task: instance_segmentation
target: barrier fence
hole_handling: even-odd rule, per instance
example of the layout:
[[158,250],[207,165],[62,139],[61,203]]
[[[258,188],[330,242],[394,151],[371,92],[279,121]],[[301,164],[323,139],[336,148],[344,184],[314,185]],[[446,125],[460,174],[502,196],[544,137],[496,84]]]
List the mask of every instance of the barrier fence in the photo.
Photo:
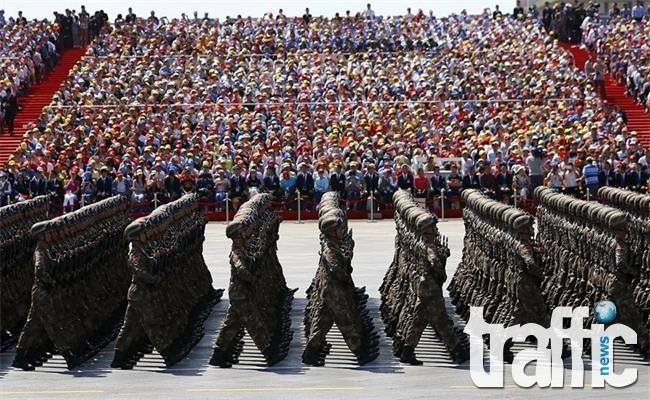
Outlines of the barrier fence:
[[[346,211],[348,219],[367,219],[371,222],[383,218],[394,218],[394,208],[392,200],[384,200],[375,191],[373,193],[355,198],[341,198],[341,208]],[[291,196],[274,197],[270,202],[275,211],[285,220],[295,220],[299,223],[304,220],[318,220],[317,202],[311,197],[302,196],[297,191]],[[416,194],[416,199],[421,206],[437,216],[443,221],[447,218],[462,218],[465,203],[460,193],[451,195],[445,189],[439,194],[419,198]],[[199,201],[200,210],[205,213],[210,221],[223,221],[227,223],[232,219],[237,208],[227,193],[221,198],[210,201],[202,197]],[[140,201],[132,201],[128,202],[129,215],[133,218],[138,218],[147,215],[160,206],[174,200],[155,194]],[[524,210],[534,215],[539,203],[539,199],[530,197],[523,199],[516,195],[502,196],[498,199],[492,193],[487,195],[501,202]],[[78,209],[92,203],[85,201],[82,195],[81,199],[75,201],[73,206],[64,207],[62,203],[51,199],[50,204],[49,217],[61,215]],[[576,197],[583,200],[601,202],[600,197],[588,191]]]

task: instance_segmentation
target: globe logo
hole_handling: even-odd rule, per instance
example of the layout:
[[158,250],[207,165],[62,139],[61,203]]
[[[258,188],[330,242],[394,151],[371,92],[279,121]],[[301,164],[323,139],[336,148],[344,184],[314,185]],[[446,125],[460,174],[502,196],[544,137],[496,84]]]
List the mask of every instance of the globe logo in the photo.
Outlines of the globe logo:
[[611,323],[615,319],[617,311],[616,312],[616,307],[613,302],[609,301],[600,301],[595,305],[594,309],[594,313],[596,321],[603,324]]

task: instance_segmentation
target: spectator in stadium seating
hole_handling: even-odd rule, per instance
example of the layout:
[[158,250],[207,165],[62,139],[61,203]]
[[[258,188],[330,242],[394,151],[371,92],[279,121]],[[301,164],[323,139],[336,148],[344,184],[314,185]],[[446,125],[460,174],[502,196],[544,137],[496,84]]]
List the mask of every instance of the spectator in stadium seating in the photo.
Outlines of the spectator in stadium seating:
[[182,185],[180,180],[178,176],[177,177],[178,170],[176,166],[169,166],[168,169],[167,175],[164,179],[165,200],[169,201],[173,201],[179,199],[182,195]]
[[330,190],[330,183],[329,179],[328,174],[326,174],[323,166],[319,166],[314,176],[314,197],[313,195],[314,204],[318,205],[319,204],[323,194]]
[[29,183],[29,189],[30,197],[33,198],[37,196],[43,195],[47,194],[47,179],[44,175],[44,171],[43,167],[38,167],[35,172]]
[[476,167],[472,165],[469,169],[468,173],[463,176],[462,183],[462,189],[481,189],[480,179],[480,175],[476,172]]

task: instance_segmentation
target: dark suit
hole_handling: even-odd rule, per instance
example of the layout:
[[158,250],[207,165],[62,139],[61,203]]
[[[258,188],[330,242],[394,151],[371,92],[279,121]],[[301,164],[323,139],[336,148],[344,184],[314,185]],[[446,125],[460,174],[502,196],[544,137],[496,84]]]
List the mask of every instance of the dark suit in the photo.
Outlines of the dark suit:
[[366,196],[370,196],[371,193],[374,192],[376,193],[378,191],[379,181],[379,174],[375,173],[371,175],[367,172],[364,176],[364,180],[366,192]]
[[298,174],[296,181],[296,187],[302,196],[307,196],[311,197],[313,195],[314,187],[314,183],[313,176],[308,173],[302,173],[302,172]]
[[465,175],[463,178],[463,189],[480,189],[480,182],[479,175],[475,173],[476,174],[470,175]]
[[234,174],[230,179],[230,197],[233,198],[242,197],[247,187],[245,179],[239,175]]
[[111,196],[112,190],[112,179],[110,175],[100,176],[95,183],[96,200],[102,200]]
[[403,173],[398,176],[397,184],[398,188],[413,191],[414,186],[413,183],[413,175],[409,173]]
[[442,189],[446,189],[447,185],[445,177],[441,175],[435,175],[430,178],[431,183],[432,193],[435,196],[440,195]]
[[599,186],[602,187],[608,186],[612,186],[615,184],[616,180],[616,176],[614,172],[610,169],[609,171],[601,170],[598,175],[599,182]]
[[512,195],[512,190],[513,176],[509,173],[505,173],[499,172],[496,176],[496,191],[497,197]]
[[330,185],[332,190],[338,192],[342,198],[345,198],[346,189],[345,188],[345,183],[346,181],[345,174],[342,173],[332,172],[330,179]]

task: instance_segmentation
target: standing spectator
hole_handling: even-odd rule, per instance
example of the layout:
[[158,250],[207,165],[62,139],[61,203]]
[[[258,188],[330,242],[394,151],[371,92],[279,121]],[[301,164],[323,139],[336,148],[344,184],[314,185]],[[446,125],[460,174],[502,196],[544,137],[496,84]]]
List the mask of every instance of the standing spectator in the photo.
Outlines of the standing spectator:
[[129,7],[128,10],[128,12],[125,18],[125,20],[127,23],[131,23],[135,22],[136,18],[136,14],[133,12],[131,7]]
[[323,194],[329,190],[329,186],[330,184],[328,175],[325,172],[323,167],[319,166],[316,173],[314,177],[314,203],[319,204]]
[[429,178],[425,175],[423,167],[419,167],[417,170],[416,175],[413,179],[414,197],[421,199],[427,199],[431,189],[430,182]]
[[0,206],[4,206],[9,205],[11,201],[13,191],[12,186],[7,176],[6,172],[0,170]]
[[433,208],[440,208],[439,199],[443,190],[447,191],[447,181],[444,176],[440,174],[440,168],[437,164],[433,169],[433,173],[430,180],[431,182],[431,190],[433,201]]
[[249,170],[246,179],[246,185],[248,192],[249,198],[257,194],[262,192],[263,183],[259,176],[256,165],[252,165]]
[[379,195],[379,199],[385,204],[392,204],[392,197],[394,193],[397,189],[397,182],[394,176],[390,167],[389,167],[382,170],[382,175],[379,179],[378,187]]
[[579,193],[578,186],[578,177],[574,167],[573,163],[568,163],[565,168],[564,175],[563,173],[563,178],[564,194],[576,197]]
[[29,185],[30,199],[38,196],[47,194],[47,180],[44,175],[44,171],[43,167],[38,167],[34,175],[31,179]]
[[67,213],[69,207],[69,211],[73,211],[79,194],[80,186],[80,182],[79,177],[75,174],[71,174],[69,178],[64,182],[64,191],[63,212]]
[[635,163],[631,165],[631,170],[629,174],[629,179],[628,188],[629,190],[641,193],[646,193],[648,184],[648,173],[647,169],[644,169],[639,163]]
[[314,181],[312,173],[309,172],[309,167],[306,162],[302,162],[298,165],[300,170],[297,175],[296,180],[296,187],[301,197],[301,206],[304,210],[311,203],[313,199],[314,187]]
[[336,163],[334,169],[334,170],[331,174],[330,178],[330,182],[331,190],[337,192],[342,200],[346,199],[345,195],[346,193],[345,186],[345,182],[346,180],[345,175],[342,171],[342,166],[340,163]]
[[498,200],[502,201],[506,198],[511,197],[512,193],[513,176],[510,172],[506,163],[502,162],[499,167],[499,172],[496,176],[496,195]]
[[586,158],[586,163],[582,170],[582,179],[587,190],[588,189],[591,196],[596,196],[598,192],[599,186],[599,171],[598,167],[594,162],[593,158],[590,156]]
[[402,164],[400,173],[397,180],[397,184],[398,188],[411,191],[413,194],[414,190],[414,179],[411,170],[407,164]]
[[349,206],[352,209],[361,209],[363,205],[359,202],[356,202],[356,207],[354,201],[361,199],[361,194],[363,190],[364,183],[362,174],[357,168],[359,164],[355,161],[350,162],[350,169],[346,172],[346,176],[345,185],[347,198],[348,202],[351,202]]
[[556,164],[552,164],[551,171],[547,174],[546,179],[546,185],[552,189],[558,192],[558,193],[562,191],[563,178],[559,171],[559,166]]
[[124,176],[123,172],[118,171],[115,178],[112,183],[112,196],[118,195],[125,196],[130,200],[131,194],[131,185],[130,178]]
[[526,163],[528,167],[530,182],[531,180],[531,194],[535,189],[536,187],[544,185],[543,184],[544,177],[543,172],[544,162],[543,153],[543,149],[540,145],[532,150],[531,155],[526,159]]
[[599,187],[615,186],[616,180],[616,176],[611,166],[611,162],[607,159],[603,164],[602,168],[599,172],[598,177],[599,183]]
[[601,59],[597,59],[593,66],[594,73],[593,74],[593,79],[594,85],[596,92],[602,99],[606,99],[605,74],[605,68],[603,63]]
[[277,174],[276,169],[274,165],[269,164],[267,167],[267,171],[263,179],[263,185],[265,192],[270,193],[274,201],[280,201],[282,194],[282,190],[280,184],[280,180]]
[[142,169],[138,168],[135,173],[135,176],[132,182],[132,192],[131,199],[134,203],[139,204],[144,203],[147,199],[147,183]]
[[217,170],[217,175],[214,182],[215,194],[215,199],[217,203],[217,211],[225,211],[225,201],[230,188],[230,182],[226,174],[226,171],[222,169]]
[[463,176],[462,183],[462,189],[480,189],[480,178],[474,166],[471,166],[467,174]]
[[284,168],[280,177],[280,183],[282,191],[282,200],[288,203],[290,208],[293,208],[292,204],[289,201],[289,199],[293,199],[296,186],[297,179],[294,173],[292,173],[289,167]]
[[485,195],[493,199],[495,198],[496,188],[496,180],[491,170],[489,161],[485,163],[485,164],[481,166],[481,171],[479,178],[481,190]]
[[6,93],[5,97],[0,100],[2,104],[1,108],[3,109],[4,117],[4,121],[6,122],[9,134],[13,136],[14,130],[14,121],[17,114],[19,110],[17,95],[10,85],[7,85],[6,90],[5,88]]
[[236,212],[241,204],[246,201],[246,196],[247,188],[245,179],[242,175],[241,169],[239,165],[234,165],[232,174],[229,185],[230,189],[229,197],[233,206],[233,210]]
[[177,172],[176,167],[173,166],[168,168],[168,173],[164,180],[165,196],[167,201],[172,201],[176,200],[181,197],[182,193],[182,188],[180,180],[177,176]]
[[197,192],[199,196],[201,201],[211,203],[215,201],[215,188],[214,179],[210,170],[210,165],[208,161],[203,161],[202,168],[198,176],[196,184]]
[[[60,176],[57,172],[57,168],[54,168],[50,173],[47,182],[47,188],[46,190],[47,194],[51,196],[50,199],[51,204],[56,205],[57,208],[63,204],[64,196],[64,185],[62,179],[63,176],[65,176],[65,172],[62,172]],[[57,214],[60,213],[58,209],[56,209]]]
[[530,191],[531,184],[530,179],[526,174],[525,168],[521,165],[514,165],[513,168],[513,187],[522,207],[525,207]]
[[376,171],[376,167],[374,163],[369,163],[367,166],[367,170],[364,176],[364,180],[365,196],[369,197],[372,195],[376,195],[379,187],[379,176]]
[[105,199],[111,196],[112,190],[112,178],[108,175],[108,166],[102,166],[100,169],[100,176],[97,180],[95,184],[96,195],[95,196],[95,200],[98,201]]
[[83,49],[89,44],[89,22],[90,16],[86,9],[84,5],[82,5],[81,10],[79,14],[79,20],[80,44]]
[[637,22],[642,22],[646,12],[642,2],[638,1],[634,7],[632,8],[631,13],[632,18]]

